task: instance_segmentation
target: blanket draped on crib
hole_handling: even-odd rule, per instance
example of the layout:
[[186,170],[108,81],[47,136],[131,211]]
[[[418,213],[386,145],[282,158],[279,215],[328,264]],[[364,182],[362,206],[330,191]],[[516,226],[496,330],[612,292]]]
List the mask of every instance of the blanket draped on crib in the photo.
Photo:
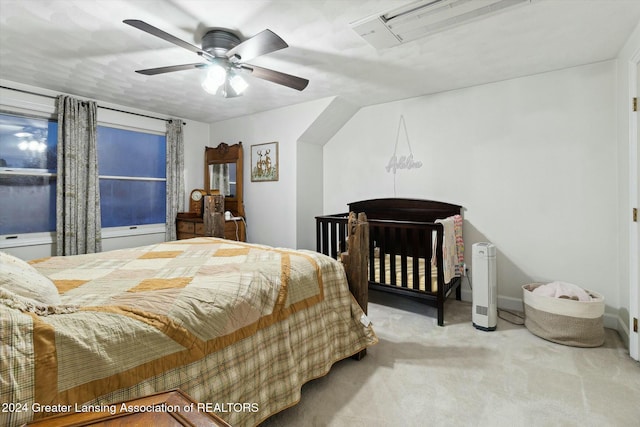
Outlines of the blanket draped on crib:
[[[456,215],[443,219],[434,221],[442,224],[444,229],[443,248],[443,257],[444,279],[445,283],[449,283],[455,276],[459,277],[463,275],[464,255],[464,244],[462,236],[462,228],[463,220],[461,215]],[[434,240],[434,254],[436,242]],[[432,262],[435,263],[435,255]]]

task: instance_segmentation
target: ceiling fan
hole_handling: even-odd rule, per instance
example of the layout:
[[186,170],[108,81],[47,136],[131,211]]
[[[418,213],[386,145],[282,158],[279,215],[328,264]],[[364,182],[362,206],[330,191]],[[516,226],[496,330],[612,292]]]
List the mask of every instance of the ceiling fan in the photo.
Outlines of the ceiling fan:
[[248,85],[241,76],[242,73],[248,73],[255,77],[301,91],[308,85],[309,80],[277,71],[249,64],[245,62],[254,58],[288,47],[287,43],[270,30],[265,30],[241,43],[238,36],[227,30],[217,29],[208,31],[201,39],[202,49],[161,30],[141,20],[127,19],[124,23],[195,53],[207,62],[193,63],[139,70],[135,72],[146,75],[153,75],[171,72],[194,69],[207,69],[207,75],[202,84],[203,88],[210,93],[230,97],[240,96]]

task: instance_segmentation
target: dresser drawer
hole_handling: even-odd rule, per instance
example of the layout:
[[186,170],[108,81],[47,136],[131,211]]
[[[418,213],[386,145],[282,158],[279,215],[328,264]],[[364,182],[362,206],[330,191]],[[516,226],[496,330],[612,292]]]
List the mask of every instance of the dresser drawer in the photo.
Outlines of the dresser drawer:
[[204,236],[205,232],[204,223],[195,223],[195,234],[198,236]]
[[197,231],[195,229],[195,225],[193,222],[183,221],[178,221],[177,227],[176,227],[178,232],[181,233],[189,233],[193,234]]
[[195,223],[191,222],[178,220],[177,223],[177,232],[180,233],[184,233],[195,234]]
[[[202,218],[180,218],[176,220],[176,226],[177,238],[178,240],[197,237],[201,237],[205,236],[205,226]],[[235,234],[235,225],[234,227],[234,236]]]

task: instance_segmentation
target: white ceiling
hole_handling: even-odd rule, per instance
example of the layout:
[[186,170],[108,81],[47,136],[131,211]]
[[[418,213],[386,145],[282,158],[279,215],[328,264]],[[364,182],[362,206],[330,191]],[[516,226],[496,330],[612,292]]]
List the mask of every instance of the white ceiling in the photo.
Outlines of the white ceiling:
[[[614,58],[640,20],[640,0],[536,0],[494,16],[389,49],[376,50],[356,34],[349,24],[362,18],[406,4],[403,0],[141,0],[0,0],[0,79],[20,83],[154,112],[208,123],[332,96],[357,106],[369,105],[512,78]],[[255,59],[250,63],[310,79],[310,85],[302,92],[250,77],[250,88],[243,97],[228,99],[213,96],[203,91],[200,85],[201,70],[190,70],[154,76],[139,75],[133,70],[194,62],[198,61],[197,55],[122,23],[123,19],[140,19],[192,44],[199,45],[201,36],[207,28],[222,27],[236,31],[244,39],[268,28],[281,36],[291,47]]]

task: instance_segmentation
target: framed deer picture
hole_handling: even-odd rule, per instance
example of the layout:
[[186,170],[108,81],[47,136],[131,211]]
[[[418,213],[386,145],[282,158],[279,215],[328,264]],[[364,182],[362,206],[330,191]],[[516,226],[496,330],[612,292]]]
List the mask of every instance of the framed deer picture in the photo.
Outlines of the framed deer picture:
[[251,181],[278,181],[278,142],[267,143],[254,145],[251,146]]

